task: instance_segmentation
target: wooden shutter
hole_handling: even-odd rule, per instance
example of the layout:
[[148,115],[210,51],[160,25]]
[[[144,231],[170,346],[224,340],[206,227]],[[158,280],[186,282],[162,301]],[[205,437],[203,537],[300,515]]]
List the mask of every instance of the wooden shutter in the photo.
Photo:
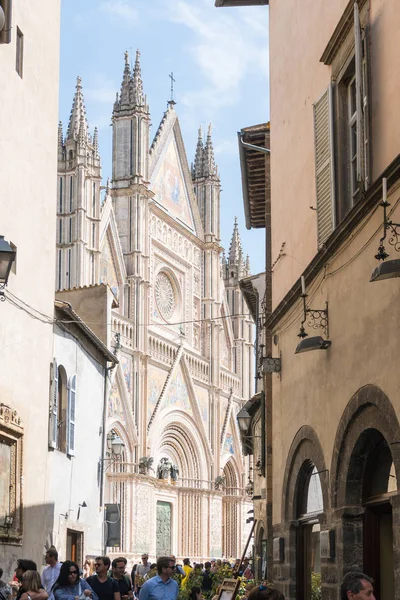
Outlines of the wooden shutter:
[[67,454],[71,456],[75,455],[75,425],[76,403],[76,374],[70,378],[68,390],[68,417],[67,440]]
[[363,114],[363,144],[364,148],[363,163],[364,185],[364,189],[367,190],[370,182],[370,137],[369,114],[369,75],[368,52],[368,40],[367,29],[366,27],[362,41],[363,47],[362,78]]
[[357,132],[357,164],[356,168],[357,174],[357,182],[364,187],[363,168],[364,144],[363,127],[363,96],[362,92],[363,84],[362,72],[363,52],[361,34],[361,29],[358,4],[355,1],[354,6],[354,30],[355,52],[355,72],[356,94],[356,108],[357,118],[356,122]]
[[332,87],[330,86],[313,106],[314,112],[315,158],[316,180],[317,218],[318,244],[319,247],[323,244],[332,232],[335,226],[334,193],[334,171],[332,113]]
[[49,447],[53,448],[57,448],[58,430],[58,415],[59,411],[58,384],[58,367],[56,359],[54,358],[51,368],[50,402],[49,419]]

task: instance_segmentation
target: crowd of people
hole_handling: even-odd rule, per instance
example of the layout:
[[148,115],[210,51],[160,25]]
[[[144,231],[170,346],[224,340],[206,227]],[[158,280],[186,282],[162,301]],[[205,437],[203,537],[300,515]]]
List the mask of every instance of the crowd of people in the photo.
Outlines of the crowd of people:
[[[283,594],[267,582],[256,583],[249,559],[235,561],[232,565],[229,561],[213,560],[191,566],[190,558],[185,558],[182,565],[178,564],[174,557],[159,557],[156,563],[150,564],[148,554],[142,554],[142,562],[134,566],[131,573],[127,573],[127,559],[122,556],[111,561],[108,556],[99,556],[93,560],[87,559],[81,570],[76,562],[69,560],[59,563],[57,550],[53,547],[46,552],[46,567],[40,576],[35,562],[28,559],[18,559],[13,580],[9,583],[2,581],[3,571],[0,567],[0,600],[179,600],[237,600],[223,590],[222,583],[224,577],[240,578],[242,592],[240,596],[241,600],[285,600]],[[341,586],[341,600],[375,600],[373,589],[373,581],[364,573],[352,572],[345,576]]]

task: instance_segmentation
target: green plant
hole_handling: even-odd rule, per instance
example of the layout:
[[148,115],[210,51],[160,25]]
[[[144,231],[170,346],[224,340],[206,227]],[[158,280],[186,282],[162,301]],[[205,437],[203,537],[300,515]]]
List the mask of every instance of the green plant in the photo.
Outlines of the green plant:
[[311,577],[311,600],[321,600],[322,596],[321,587],[321,574],[319,573],[312,572]]

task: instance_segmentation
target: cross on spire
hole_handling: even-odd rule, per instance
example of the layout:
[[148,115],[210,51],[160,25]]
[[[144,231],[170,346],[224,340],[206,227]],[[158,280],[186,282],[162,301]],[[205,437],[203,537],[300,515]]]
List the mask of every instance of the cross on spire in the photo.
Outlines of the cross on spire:
[[173,73],[172,71],[169,75],[169,77],[171,80],[171,89],[170,87],[171,96],[170,100],[168,102],[169,105],[172,106],[176,104],[175,100],[174,99],[174,84],[176,81],[174,78]]

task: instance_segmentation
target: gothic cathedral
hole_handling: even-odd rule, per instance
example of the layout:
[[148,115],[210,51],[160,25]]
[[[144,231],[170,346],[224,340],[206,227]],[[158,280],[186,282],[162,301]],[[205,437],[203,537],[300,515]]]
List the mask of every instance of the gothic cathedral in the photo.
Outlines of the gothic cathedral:
[[251,505],[245,491],[247,466],[242,455],[236,413],[254,392],[253,324],[239,287],[239,279],[249,274],[249,261],[244,259],[236,221],[227,259],[220,244],[220,181],[214,157],[210,127],[204,140],[200,130],[193,166],[189,168],[177,114],[171,100],[150,145],[150,114],[142,82],[139,51],[132,70],[126,53],[122,85],[114,104],[112,116],[113,137],[112,176],[102,195],[98,132],[89,133],[81,83],[78,79],[66,137],[60,122],[58,142],[57,251],[56,289],[62,293],[79,288],[81,301],[94,302],[96,290],[106,289],[111,301],[104,311],[102,331],[120,361],[109,377],[105,445],[122,440],[123,450],[105,470],[105,505],[116,505],[121,528],[113,541],[108,535],[108,553],[123,554],[136,562],[141,554],[189,556],[193,559],[239,556],[247,537],[246,514]]

